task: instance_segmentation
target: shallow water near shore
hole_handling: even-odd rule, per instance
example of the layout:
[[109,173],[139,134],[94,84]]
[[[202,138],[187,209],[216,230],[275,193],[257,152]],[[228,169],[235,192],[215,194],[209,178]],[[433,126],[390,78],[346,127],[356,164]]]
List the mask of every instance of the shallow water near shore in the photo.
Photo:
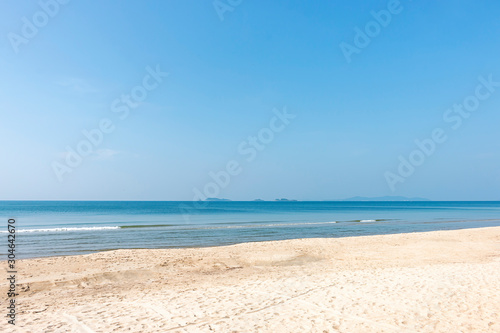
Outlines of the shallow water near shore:
[[[431,201],[413,202],[303,202],[295,201],[273,202],[260,201],[250,202],[160,202],[43,201],[1,201],[0,211],[6,226],[8,218],[14,218],[16,227],[16,259],[26,258],[81,254],[123,248],[170,248],[218,246],[238,243],[303,238],[326,238],[472,228],[500,226],[500,202],[435,202]],[[6,227],[0,233],[7,233]]]

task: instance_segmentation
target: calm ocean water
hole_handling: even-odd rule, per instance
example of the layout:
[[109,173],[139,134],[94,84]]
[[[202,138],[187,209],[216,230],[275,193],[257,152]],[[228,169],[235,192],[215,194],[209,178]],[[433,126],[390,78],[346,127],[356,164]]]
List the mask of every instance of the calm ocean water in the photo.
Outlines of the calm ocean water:
[[107,202],[85,201],[0,201],[0,215],[4,227],[0,229],[7,241],[7,220],[13,217],[16,221],[16,258],[80,254],[122,248],[166,248],[214,246],[248,242],[302,238],[337,237],[443,230],[496,226],[500,226],[500,202],[203,202]]

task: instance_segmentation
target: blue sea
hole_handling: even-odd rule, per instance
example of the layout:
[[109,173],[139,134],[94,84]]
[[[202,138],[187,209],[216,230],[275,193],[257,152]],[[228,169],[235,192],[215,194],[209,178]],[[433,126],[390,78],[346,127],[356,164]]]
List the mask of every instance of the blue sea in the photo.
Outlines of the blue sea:
[[15,219],[16,233],[16,258],[26,258],[81,254],[125,248],[171,248],[216,246],[248,242],[306,238],[329,238],[368,235],[402,233],[500,226],[500,202],[436,202],[432,201],[412,202],[315,202],[283,201],[227,202],[223,201],[203,202],[180,202],[42,201],[0,201],[0,217],[4,226],[0,230],[5,236],[5,244],[7,244],[7,225],[9,217]]

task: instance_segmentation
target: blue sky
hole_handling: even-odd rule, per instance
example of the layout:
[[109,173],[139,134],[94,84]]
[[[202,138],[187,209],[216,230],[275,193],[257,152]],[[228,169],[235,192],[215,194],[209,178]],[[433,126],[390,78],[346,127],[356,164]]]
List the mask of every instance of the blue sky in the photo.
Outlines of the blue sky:
[[[0,199],[127,200],[192,200],[197,188],[202,194],[208,183],[217,184],[217,196],[237,200],[292,198],[302,200],[323,200],[386,195],[419,196],[437,200],[500,200],[500,87],[494,87],[456,130],[443,118],[448,109],[474,95],[482,77],[500,83],[500,3],[493,1],[399,1],[218,1],[219,14],[212,1],[70,1],[64,4],[48,0],[45,12],[38,1],[5,1],[0,4],[0,96],[1,182]],[[121,120],[112,103],[142,85],[149,68],[169,73]],[[114,126],[76,167],[67,166],[68,148],[75,150],[86,138],[81,131],[95,129],[103,119],[109,119]],[[408,175],[399,174],[400,156],[407,160],[418,147],[414,141],[430,139],[435,128],[441,128],[447,137]],[[274,116],[284,110],[295,117],[254,155],[251,161],[237,147],[249,147],[248,138],[265,132]],[[370,42],[347,60],[340,46],[343,42],[355,47],[356,27],[365,33],[370,24],[380,29],[371,32]],[[209,174],[225,170],[229,161],[237,161],[240,170],[218,185]],[[383,26],[376,22],[372,12],[389,11],[391,21]],[[388,172],[405,182],[387,183]],[[26,21],[38,30],[30,36]]]

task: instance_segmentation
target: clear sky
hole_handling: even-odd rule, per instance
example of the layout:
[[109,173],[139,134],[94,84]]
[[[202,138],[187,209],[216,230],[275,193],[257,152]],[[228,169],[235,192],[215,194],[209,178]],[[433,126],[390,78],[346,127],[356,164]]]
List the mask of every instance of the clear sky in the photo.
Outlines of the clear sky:
[[[236,200],[291,198],[302,200],[342,199],[348,197],[393,195],[426,197],[435,200],[500,200],[500,83],[500,12],[499,1],[336,1],[247,0],[195,1],[20,1],[8,0],[0,2],[0,157],[0,199],[127,200],[192,200],[196,191]],[[100,127],[108,133],[96,129],[91,143],[83,133]],[[218,184],[208,173],[218,174]]]

